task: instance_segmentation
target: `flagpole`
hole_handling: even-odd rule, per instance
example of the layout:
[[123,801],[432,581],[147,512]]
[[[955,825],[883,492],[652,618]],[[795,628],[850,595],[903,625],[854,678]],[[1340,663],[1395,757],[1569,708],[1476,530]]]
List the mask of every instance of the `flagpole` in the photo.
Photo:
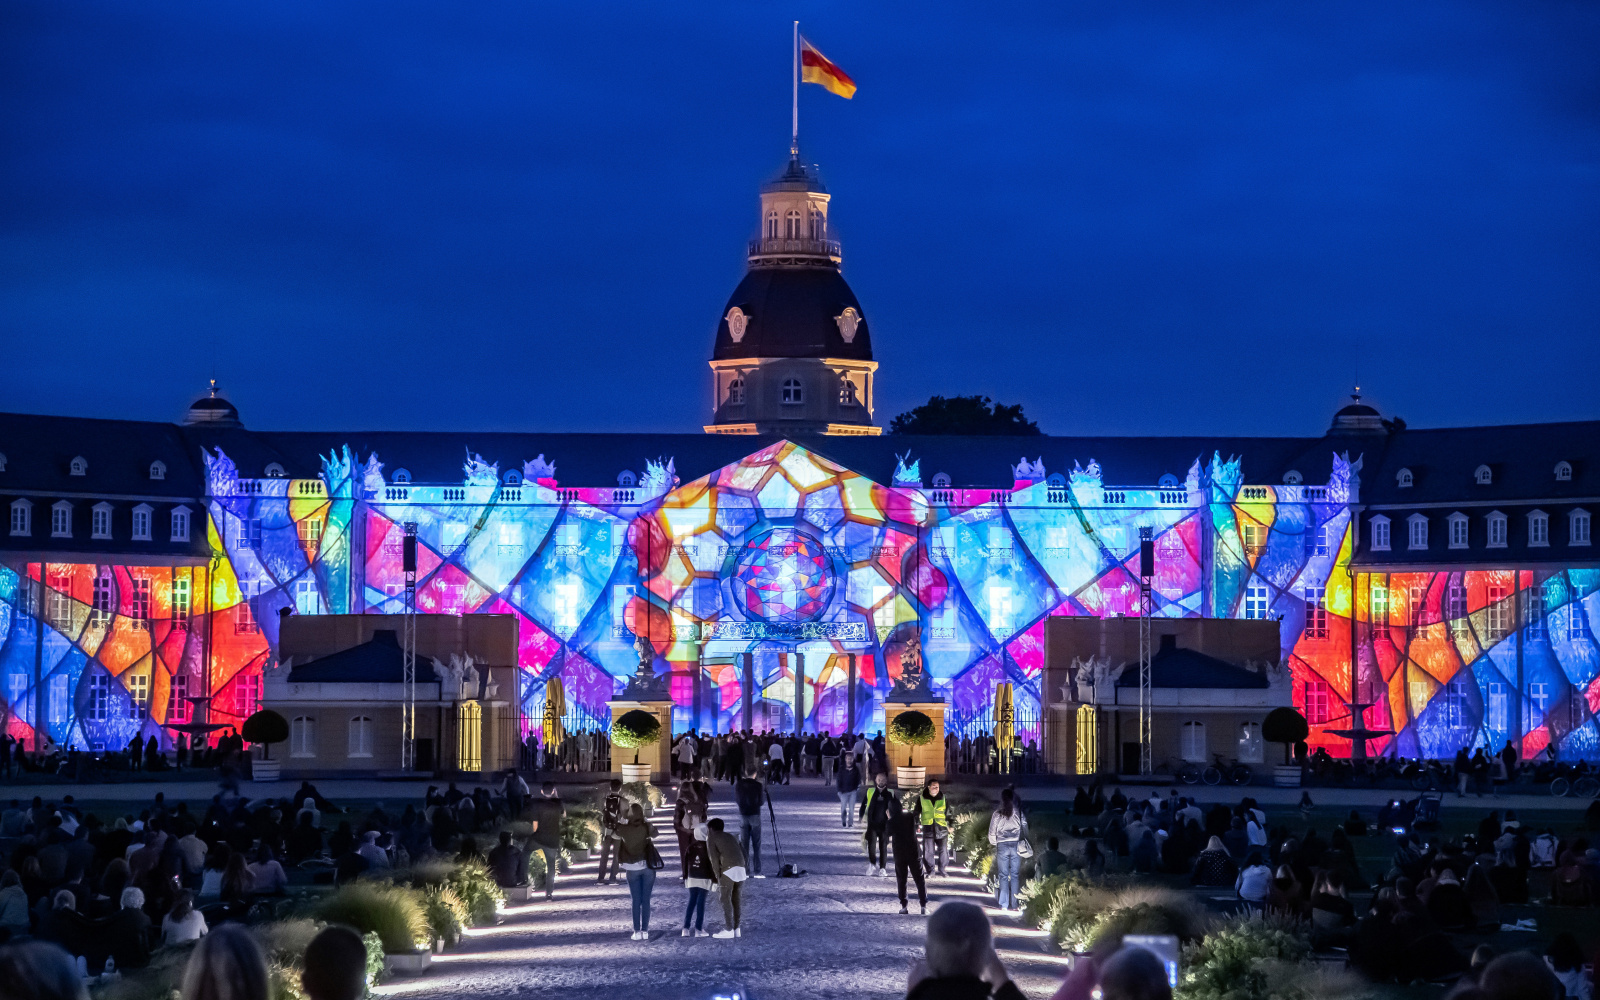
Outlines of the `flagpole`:
[[800,51],[797,19],[793,23],[793,45],[792,49],[793,71],[792,88],[793,92],[792,111],[792,136],[791,155],[798,158],[798,89],[800,78]]

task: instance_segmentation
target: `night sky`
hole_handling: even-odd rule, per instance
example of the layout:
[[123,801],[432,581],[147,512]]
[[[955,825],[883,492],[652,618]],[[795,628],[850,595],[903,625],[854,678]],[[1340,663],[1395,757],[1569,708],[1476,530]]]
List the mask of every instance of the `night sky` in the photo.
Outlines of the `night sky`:
[[854,101],[802,88],[802,144],[834,195],[833,222],[880,361],[880,422],[934,394],[980,393],[1018,403],[1050,434],[1319,434],[1358,374],[1370,401],[1418,426],[1600,418],[1600,344],[1600,5],[1579,2],[973,3],[280,3],[5,0],[0,26],[0,410],[173,420],[213,374],[258,429],[697,430],[708,418],[711,335],[756,229],[756,191],[788,154],[791,19],[860,85]]

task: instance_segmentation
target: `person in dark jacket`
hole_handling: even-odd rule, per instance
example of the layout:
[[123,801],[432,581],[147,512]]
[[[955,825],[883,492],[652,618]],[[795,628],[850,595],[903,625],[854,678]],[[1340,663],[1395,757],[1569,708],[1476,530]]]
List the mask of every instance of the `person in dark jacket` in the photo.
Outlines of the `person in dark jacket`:
[[491,850],[487,858],[487,863],[496,882],[500,887],[506,888],[525,886],[528,881],[525,853],[512,842],[512,834],[504,830],[500,832],[498,845]]
[[746,877],[745,858],[738,839],[724,830],[722,818],[711,818],[707,825],[707,856],[718,883],[724,918],[724,929],[712,935],[719,938],[736,938],[741,936],[742,906],[742,885]]
[[531,847],[542,854],[546,865],[544,888],[547,901],[553,898],[558,862],[561,849],[561,824],[565,814],[564,808],[552,782],[544,782],[540,790],[541,797],[532,805],[533,831],[531,838]]
[[693,828],[704,821],[707,805],[701,798],[701,784],[692,778],[692,765],[680,784],[674,811],[674,829],[680,852],[680,881],[686,881],[688,877],[689,858],[694,840]]
[[1212,836],[1206,849],[1198,854],[1191,877],[1192,884],[1200,886],[1221,887],[1233,888],[1238,878],[1238,867],[1222,843],[1220,837]]
[[637,803],[632,803],[627,820],[617,826],[612,835],[619,842],[618,860],[628,882],[632,904],[633,940],[649,940],[650,903],[656,873],[648,864],[651,839],[656,835],[656,828],[645,820],[642,807]]
[[[866,831],[865,838],[869,865],[868,876],[886,877],[886,852],[891,804],[896,804],[894,793],[888,787],[888,774],[880,773],[874,777],[873,787],[869,788],[858,812],[865,819]],[[855,768],[848,768],[849,773],[855,774]],[[841,804],[845,800],[841,792]],[[847,772],[841,771],[841,777]]]
[[982,909],[973,903],[953,901],[942,904],[928,921],[924,958],[914,965],[910,973],[907,1000],[975,1000],[992,997],[996,1000],[1024,1000],[1024,995],[1010,979],[995,950],[989,922]]
[[841,828],[849,828],[854,826],[857,818],[856,804],[861,782],[860,768],[856,767],[853,753],[846,753],[843,766],[839,769],[835,779],[835,785],[841,809]]
[[761,869],[761,810],[766,788],[755,775],[756,769],[752,768],[734,784],[734,795],[740,818],[739,840],[743,856],[747,858],[751,877],[762,878]]
[[916,815],[903,809],[898,800],[891,792],[885,795],[887,802],[887,831],[892,847],[901,913],[908,913],[907,879],[908,873],[914,878],[921,913],[926,915],[926,879],[917,842],[918,824]]
[[688,891],[688,899],[682,930],[682,937],[705,937],[711,935],[703,929],[705,903],[710,890],[716,883],[716,875],[711,866],[707,844],[710,830],[703,818],[694,827],[688,851],[687,874],[685,885]]
[[145,896],[139,888],[128,887],[121,894],[119,910],[108,919],[105,930],[106,937],[105,945],[118,970],[142,968],[149,964],[155,932],[151,918],[143,911]]
[[597,884],[606,882],[608,862],[610,867],[609,881],[614,885],[617,880],[616,841],[609,835],[622,820],[623,806],[623,798],[621,794],[622,783],[620,779],[611,779],[608,794],[603,802],[601,822],[602,826],[599,869],[597,877]]

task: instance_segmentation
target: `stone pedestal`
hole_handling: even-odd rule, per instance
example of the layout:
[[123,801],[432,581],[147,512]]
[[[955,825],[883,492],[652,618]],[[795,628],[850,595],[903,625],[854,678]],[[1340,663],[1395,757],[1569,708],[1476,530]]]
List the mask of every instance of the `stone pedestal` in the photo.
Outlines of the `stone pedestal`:
[[[655,716],[661,728],[661,737],[656,743],[637,751],[639,763],[650,765],[654,781],[665,781],[671,776],[670,757],[672,733],[671,725],[672,705],[671,700],[645,701],[615,699],[610,702],[612,723],[629,711],[642,710]],[[633,763],[635,751],[613,746],[611,756],[612,774],[622,778],[622,765]]]
[[909,747],[895,742],[892,737],[887,737],[886,749],[889,765],[894,768],[906,766],[909,760],[911,766],[925,768],[927,777],[943,776],[945,765],[945,703],[941,702],[884,702],[884,721],[886,734],[892,732],[893,720],[900,714],[910,711],[920,711],[933,721],[935,737],[930,743],[917,747]]

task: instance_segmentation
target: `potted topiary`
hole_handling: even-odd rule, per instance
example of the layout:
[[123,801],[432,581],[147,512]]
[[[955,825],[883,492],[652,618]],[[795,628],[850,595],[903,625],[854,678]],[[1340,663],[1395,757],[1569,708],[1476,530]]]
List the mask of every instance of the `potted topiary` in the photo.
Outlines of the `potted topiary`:
[[640,764],[639,751],[656,743],[661,739],[662,727],[656,715],[639,709],[626,712],[616,719],[612,726],[611,741],[614,747],[634,751],[634,761],[630,764],[626,763],[622,765],[624,783],[649,782],[652,777],[653,767],[649,764]]
[[1262,738],[1270,742],[1281,743],[1284,747],[1284,763],[1274,768],[1274,784],[1279,787],[1300,787],[1303,768],[1290,762],[1291,747],[1309,736],[1309,726],[1304,716],[1293,707],[1279,707],[1268,713],[1262,724]]
[[240,734],[249,743],[262,745],[264,757],[258,761],[252,760],[251,774],[253,781],[274,782],[280,778],[280,761],[270,760],[270,744],[286,741],[290,734],[289,724],[282,715],[267,709],[263,709],[246,718]]
[[907,747],[907,765],[897,766],[897,782],[900,788],[920,788],[926,780],[926,768],[914,765],[915,756],[914,748],[928,744],[936,738],[935,728],[932,719],[923,712],[912,710],[897,714],[888,726],[889,742]]

